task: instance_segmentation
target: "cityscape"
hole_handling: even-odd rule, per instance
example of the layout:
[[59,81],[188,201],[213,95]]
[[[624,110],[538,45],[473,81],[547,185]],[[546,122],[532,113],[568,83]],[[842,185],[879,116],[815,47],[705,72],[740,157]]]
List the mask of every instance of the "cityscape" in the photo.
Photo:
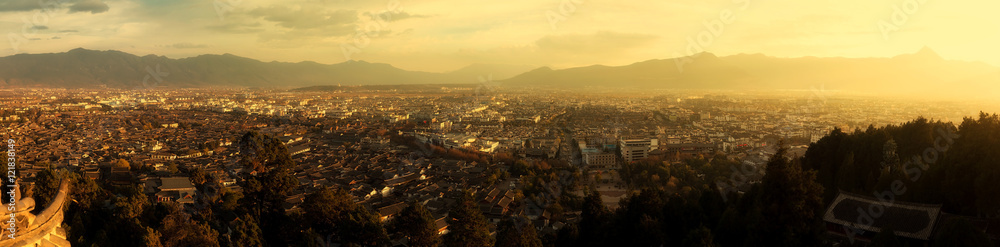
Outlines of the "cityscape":
[[7,149],[0,195],[0,247],[49,246],[318,246],[539,246],[1000,246],[1000,70],[1000,61],[992,52],[1000,36],[986,29],[1000,27],[994,12],[1000,4],[977,0],[946,2],[850,0],[842,3],[756,2],[751,0],[632,2],[570,0],[472,4],[466,1],[265,1],[16,0],[0,3],[0,30],[8,30],[9,46],[0,51],[0,126]]

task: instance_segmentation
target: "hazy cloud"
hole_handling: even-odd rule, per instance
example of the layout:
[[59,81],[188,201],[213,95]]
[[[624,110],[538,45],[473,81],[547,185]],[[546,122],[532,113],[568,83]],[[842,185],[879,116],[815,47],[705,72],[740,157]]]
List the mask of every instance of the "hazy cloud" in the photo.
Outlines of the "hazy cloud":
[[325,10],[321,8],[303,8],[299,7],[293,8],[280,5],[274,5],[267,7],[263,7],[252,10],[248,13],[252,16],[259,17],[271,22],[275,22],[278,26],[295,29],[307,29],[331,27],[336,27],[348,25],[353,25],[358,19],[357,11],[351,10]]
[[[386,13],[382,14],[382,19],[388,22],[394,22],[414,18],[428,18],[432,16],[428,15],[412,14],[404,11],[400,11],[397,13]],[[370,18],[372,18],[381,13],[366,12],[365,15]]]
[[649,44],[657,38],[655,35],[639,34],[621,33],[606,31],[601,31],[593,34],[578,34],[552,35],[546,36],[536,41],[535,43],[541,51],[575,53],[598,53],[621,52],[633,48]]
[[4,0],[0,2],[0,12],[26,11],[38,9],[42,9],[42,5],[36,0]]
[[196,44],[184,42],[182,43],[176,43],[169,46],[175,48],[179,49],[183,49],[200,48],[204,48],[208,47],[207,45],[203,44]]
[[69,13],[80,12],[89,12],[92,14],[102,13],[109,10],[109,6],[105,3],[100,0],[83,0],[73,4],[69,9]]
[[[779,0],[752,3],[746,10],[730,1],[583,1],[572,11],[562,10],[560,1],[512,0],[497,2],[451,0],[417,1],[319,0],[218,0],[229,5],[221,13],[212,0],[40,0],[50,8],[44,11],[38,0],[0,0],[0,32],[19,34],[27,27],[24,39],[35,38],[31,33],[62,33],[59,41],[21,42],[19,49],[26,52],[61,52],[78,47],[93,49],[118,49],[132,53],[183,57],[206,53],[230,53],[267,61],[273,60],[294,62],[309,60],[325,63],[338,63],[344,60],[343,44],[354,46],[361,50],[351,58],[388,63],[413,70],[445,71],[480,62],[513,64],[526,63],[556,67],[583,66],[594,64],[623,65],[645,60],[670,58],[690,46],[689,40],[708,34],[714,39],[702,48],[720,56],[742,53],[762,53],[772,56],[790,57],[803,56],[883,57],[912,52],[925,45],[933,46],[944,58],[984,61],[1000,66],[1000,57],[986,54],[1000,39],[1000,34],[986,31],[1000,27],[1000,19],[992,17],[1000,2],[981,0],[956,4],[923,6],[886,41],[880,33],[877,22],[892,21],[894,8],[903,3],[863,0],[819,1]],[[731,13],[734,20],[716,30],[705,25],[717,22],[723,13]],[[47,18],[34,19],[34,12],[48,13]],[[372,18],[381,12],[384,22]]]
[[258,21],[232,21],[219,24],[215,24],[206,26],[206,28],[210,30],[215,31],[226,33],[255,33],[264,31],[262,24]]

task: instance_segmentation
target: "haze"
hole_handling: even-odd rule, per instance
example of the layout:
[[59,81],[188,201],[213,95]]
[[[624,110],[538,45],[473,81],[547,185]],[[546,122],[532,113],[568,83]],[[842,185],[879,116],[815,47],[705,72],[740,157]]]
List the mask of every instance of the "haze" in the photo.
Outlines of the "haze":
[[[689,37],[694,38],[707,29],[702,22],[719,19],[720,13],[731,11],[732,19],[704,50],[722,56],[743,53],[760,53],[781,57],[888,57],[916,51],[925,46],[931,47],[945,59],[987,62],[992,65],[1000,65],[1000,58],[993,46],[1000,42],[1000,20],[994,16],[1000,2],[983,0],[932,1],[877,0],[808,1],[778,0],[649,1],[559,0],[467,1],[443,0],[438,1],[384,0],[375,1],[337,0],[252,1],[222,0],[133,1],[129,0],[78,0],[50,1],[57,7],[46,10],[36,0],[13,0],[0,3],[0,31],[6,31],[9,42],[3,42],[2,54],[63,52],[78,47],[101,50],[113,49],[139,55],[152,54],[178,58],[207,54],[229,53],[265,61],[338,63],[349,59],[388,63],[403,69],[436,72],[450,71],[473,63],[530,65],[563,68],[596,64],[623,65],[650,59],[662,59],[685,55]],[[370,42],[353,42],[366,24],[373,24],[369,29]],[[372,22],[372,14],[390,12],[386,22]],[[879,21],[894,25],[899,30],[880,31]],[[903,16],[893,21],[894,7],[900,7]],[[358,47],[346,57],[342,45]]]

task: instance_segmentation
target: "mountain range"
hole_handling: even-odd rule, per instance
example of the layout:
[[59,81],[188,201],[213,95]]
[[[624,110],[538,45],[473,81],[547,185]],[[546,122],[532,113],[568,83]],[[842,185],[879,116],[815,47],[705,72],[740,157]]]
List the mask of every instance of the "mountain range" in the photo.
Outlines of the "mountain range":
[[685,57],[649,60],[622,66],[596,65],[562,69],[536,68],[520,65],[474,64],[458,70],[442,73],[403,70],[388,64],[351,61],[335,64],[322,64],[314,62],[264,62],[231,54],[207,55],[177,59],[154,55],[138,56],[118,51],[100,51],[77,48],[64,53],[20,54],[0,58],[0,88],[38,87],[88,88],[102,85],[114,88],[134,88],[142,86],[185,87],[225,86],[268,87],[295,87],[321,85],[449,84],[472,84],[490,76],[503,87],[546,86],[565,88],[607,87],[616,88],[734,89],[739,90],[808,89],[812,87],[883,94],[947,94],[964,95],[971,93],[987,97],[1000,96],[1000,68],[980,62],[945,60],[932,50],[926,47],[915,53],[888,58],[822,58],[816,57],[782,58],[758,54],[743,54],[720,57],[707,52]]

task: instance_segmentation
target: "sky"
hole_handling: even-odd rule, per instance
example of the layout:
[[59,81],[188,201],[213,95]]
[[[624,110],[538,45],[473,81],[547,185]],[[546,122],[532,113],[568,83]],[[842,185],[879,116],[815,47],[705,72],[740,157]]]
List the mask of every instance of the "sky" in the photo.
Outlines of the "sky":
[[175,58],[227,53],[265,61],[337,63],[352,60],[386,63],[408,70],[447,72],[475,63],[544,66],[563,68],[599,64],[616,66],[652,59],[666,59],[706,51],[722,56],[744,53],[759,53],[779,57],[890,57],[930,47],[947,60],[982,61],[1000,67],[1000,24],[1000,0],[703,0],[515,0],[495,1],[469,0],[1,0],[0,5],[0,31],[6,38],[0,45],[0,54],[64,52],[77,47],[99,50],[117,50],[139,55],[155,54]]

